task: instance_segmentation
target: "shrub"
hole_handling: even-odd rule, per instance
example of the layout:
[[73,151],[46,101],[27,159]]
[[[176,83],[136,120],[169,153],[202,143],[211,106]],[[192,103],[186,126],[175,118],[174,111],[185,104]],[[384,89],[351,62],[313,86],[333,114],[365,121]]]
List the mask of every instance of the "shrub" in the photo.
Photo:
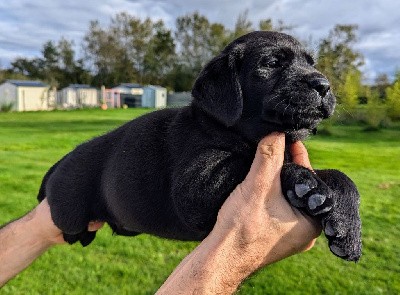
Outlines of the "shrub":
[[393,85],[393,86],[387,88],[386,90],[387,104],[388,114],[392,120],[400,120],[400,82],[398,79]]
[[0,112],[10,112],[12,110],[13,104],[12,102],[7,102],[9,103],[4,103],[0,105]]

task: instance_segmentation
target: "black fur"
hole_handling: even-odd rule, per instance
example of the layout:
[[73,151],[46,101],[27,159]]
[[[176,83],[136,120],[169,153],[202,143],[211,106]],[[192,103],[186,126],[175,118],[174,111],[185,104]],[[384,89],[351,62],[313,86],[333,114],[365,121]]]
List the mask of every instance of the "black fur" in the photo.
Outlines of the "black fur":
[[[334,109],[335,99],[329,88],[329,84],[325,77],[314,68],[312,59],[295,39],[288,35],[274,32],[253,32],[237,39],[225,48],[222,53],[209,62],[200,74],[192,90],[193,101],[190,106],[178,109],[164,109],[138,118],[107,134],[83,143],[53,166],[44,177],[38,199],[48,198],[53,220],[64,233],[64,238],[71,243],[78,241],[87,246],[94,238],[96,234],[87,232],[87,223],[92,220],[102,220],[107,222],[117,234],[128,235],[147,233],[167,238],[186,240],[201,240],[207,235],[214,225],[219,208],[233,189],[245,178],[254,157],[257,142],[266,135],[274,131],[285,131],[288,142],[304,139],[318,124],[322,119],[331,115]],[[306,169],[287,162],[282,172],[282,188],[292,204],[321,219],[324,227],[341,233],[329,237],[331,249],[335,254],[349,260],[357,260],[361,254],[360,223],[358,212],[358,193],[353,183],[337,171],[317,171],[317,175]],[[308,187],[312,182],[312,191],[307,190],[307,196],[293,194]],[[318,208],[311,209],[315,203],[319,203]],[[322,199],[327,202],[319,204]]]

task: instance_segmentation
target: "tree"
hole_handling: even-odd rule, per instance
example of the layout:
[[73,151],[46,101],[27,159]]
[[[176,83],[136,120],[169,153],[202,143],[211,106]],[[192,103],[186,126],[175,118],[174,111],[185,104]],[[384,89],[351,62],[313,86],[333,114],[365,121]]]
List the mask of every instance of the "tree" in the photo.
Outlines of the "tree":
[[342,85],[339,85],[339,87],[338,91],[341,95],[341,103],[347,110],[348,111],[353,109],[357,106],[359,102],[358,99],[360,94],[361,86],[361,73],[358,71],[351,71],[347,72]]
[[114,28],[118,25],[114,25],[113,29],[102,29],[98,21],[92,21],[89,26],[89,30],[84,37],[83,44],[86,59],[90,65],[94,75],[92,83],[97,86],[106,85],[112,86],[120,82],[134,81],[137,77],[132,61],[129,59],[127,51],[119,39],[119,31]]
[[244,12],[240,13],[236,21],[234,30],[233,35],[231,38],[232,40],[242,36],[255,30],[252,27],[252,23],[248,18],[248,12],[247,8]]
[[10,69],[4,68],[0,66],[0,82],[1,82],[8,79],[16,79],[21,80],[26,79],[26,76],[24,74],[18,73],[15,72]]
[[210,24],[207,18],[201,15],[197,12],[177,18],[175,36],[177,43],[179,46],[180,63],[197,72],[205,65],[205,63],[211,59],[211,52],[208,50],[207,45],[208,41]]
[[58,64],[60,55],[57,46],[50,40],[43,44],[42,55],[43,56],[40,60],[40,69],[42,72],[43,79],[47,82],[52,86],[59,86],[58,82],[60,75]]
[[93,83],[97,85],[107,85],[111,86],[123,82],[132,82],[158,84],[164,82],[168,73],[174,67],[175,53],[175,44],[170,30],[166,29],[162,21],[153,22],[149,17],[143,20],[124,12],[118,14],[112,18],[109,26],[102,29],[97,21],[91,22],[89,30],[84,39],[84,46],[87,59],[90,61],[94,75]]
[[9,70],[9,72],[26,78],[43,80],[53,86],[61,88],[73,83],[90,83],[90,73],[84,66],[83,60],[75,60],[75,52],[73,48],[73,42],[69,41],[62,37],[57,44],[52,41],[48,41],[43,44],[42,52],[42,56],[30,59],[26,58],[18,58],[13,61]]
[[117,37],[117,41],[116,41],[124,52],[123,57],[128,64],[128,65],[132,64],[135,78],[136,82],[143,83],[145,63],[145,58],[148,47],[153,37],[153,32],[154,24],[148,17],[143,21],[124,12],[119,14],[112,20],[111,29],[112,33]]
[[146,83],[157,84],[162,84],[166,85],[167,81],[167,76],[173,68],[176,60],[175,45],[171,30],[166,29],[164,24],[162,21],[158,21],[153,25],[154,32],[146,50],[143,61],[143,79]]
[[43,77],[41,67],[41,60],[38,58],[28,59],[30,58],[19,57],[21,58],[17,58],[12,62],[11,63],[11,69],[10,67],[11,72],[21,75],[25,76],[32,79],[42,79]]
[[206,17],[201,15],[197,11],[192,14],[176,18],[176,28],[175,37],[178,49],[177,56],[178,54],[177,64],[171,76],[178,80],[185,81],[184,85],[179,81],[181,90],[190,90],[194,81],[194,80],[200,71],[208,61],[222,50],[225,45],[230,41],[230,34],[222,24],[214,23],[210,23]]
[[400,72],[397,72],[396,75],[395,82],[394,80],[393,85],[386,88],[386,97],[387,101],[386,102],[388,110],[388,113],[391,119],[396,120],[400,120]]
[[85,68],[83,60],[81,59],[76,60],[75,53],[74,48],[73,50],[74,43],[64,38],[61,38],[58,43],[57,47],[58,53],[58,71],[59,73],[57,81],[60,88],[63,88],[71,84],[89,84],[91,81],[91,76],[88,70]]
[[360,67],[363,63],[363,58],[361,54],[353,49],[353,46],[357,39],[356,36],[356,31],[358,27],[355,25],[336,25],[333,30],[330,31],[329,36],[321,41],[318,51],[317,68],[328,77],[333,89],[336,93],[340,102],[343,94],[339,91],[344,88],[340,86],[345,84],[347,75],[353,75],[358,71],[357,75],[361,74]]
[[292,30],[294,27],[295,26],[285,24],[282,20],[278,20],[278,24],[276,25],[274,25],[272,19],[268,18],[269,19],[260,20],[259,25],[259,30],[266,31],[272,31],[283,32]]
[[229,42],[232,41],[229,30],[226,29],[223,24],[217,23],[211,23],[209,29],[209,38],[207,44],[207,45],[212,57],[218,55]]
[[383,73],[379,74],[378,74],[374,81],[374,85],[372,87],[374,92],[376,92],[380,100],[384,100],[386,95],[385,90],[386,92],[386,88],[390,86],[390,82],[387,74]]

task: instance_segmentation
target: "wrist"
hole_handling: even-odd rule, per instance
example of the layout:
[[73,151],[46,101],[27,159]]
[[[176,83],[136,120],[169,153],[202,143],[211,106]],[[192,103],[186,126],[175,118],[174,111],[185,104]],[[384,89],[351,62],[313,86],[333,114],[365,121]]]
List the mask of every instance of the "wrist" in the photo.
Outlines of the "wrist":
[[59,231],[48,217],[41,212],[41,208],[38,207],[43,205],[39,204],[36,208],[31,211],[26,215],[19,220],[23,225],[26,228],[25,233],[33,243],[38,247],[45,249],[49,248],[57,243],[56,239],[54,239],[55,233],[53,235],[53,231]]
[[[230,294],[234,292],[243,281],[260,267],[259,259],[249,249],[248,245],[241,244],[237,228],[233,227],[229,229],[225,229],[223,233],[216,231],[212,231],[208,237],[199,245],[199,260],[201,264],[199,267],[203,274],[202,279],[209,280],[214,287],[213,293]],[[206,286],[209,284],[203,284]]]
[[49,237],[48,239],[48,233],[46,232],[46,228],[41,222],[40,218],[34,209],[26,215],[19,220],[20,226],[25,228],[24,233],[27,239],[31,242],[32,246],[35,245],[36,247],[46,249],[50,247],[55,244]]

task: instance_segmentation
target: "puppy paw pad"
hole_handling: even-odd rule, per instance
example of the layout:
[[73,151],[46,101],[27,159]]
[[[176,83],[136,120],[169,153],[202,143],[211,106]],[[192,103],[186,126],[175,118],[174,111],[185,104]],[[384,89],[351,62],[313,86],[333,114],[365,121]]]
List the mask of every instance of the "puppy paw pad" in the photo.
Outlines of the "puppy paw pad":
[[308,193],[311,189],[309,185],[305,184],[295,184],[295,192],[298,197],[301,198]]
[[326,235],[332,237],[336,237],[337,235],[337,234],[334,229],[332,225],[331,226],[331,222],[328,221],[325,225],[324,231]]
[[298,199],[295,194],[292,190],[288,190],[286,194],[289,200],[291,205],[297,207],[305,207],[304,202]]
[[346,255],[345,251],[337,246],[335,245],[331,245],[329,246],[331,251],[336,255],[340,257],[345,257]]
[[327,207],[326,207],[320,210],[321,211],[313,212],[313,215],[317,215],[331,211],[332,207],[333,206],[329,206]]
[[319,206],[323,204],[326,199],[326,197],[325,195],[317,194],[312,194],[308,200],[308,207],[312,210],[316,209]]

